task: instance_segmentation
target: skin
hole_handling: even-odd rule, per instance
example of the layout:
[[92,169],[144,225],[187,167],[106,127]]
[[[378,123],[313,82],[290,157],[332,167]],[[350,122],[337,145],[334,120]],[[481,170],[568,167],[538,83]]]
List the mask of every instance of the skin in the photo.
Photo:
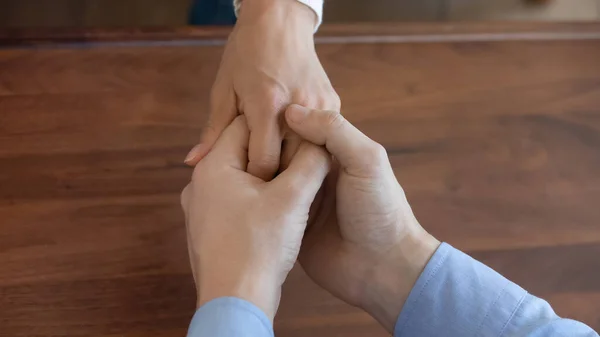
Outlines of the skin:
[[325,185],[323,200],[305,236],[300,255],[300,262],[307,274],[319,285],[347,303],[362,308],[373,316],[391,333],[397,318],[412,287],[440,243],[420,226],[412,211],[402,188],[396,179],[385,150],[381,145],[370,139],[352,125],[339,112],[312,110],[299,106],[291,106],[286,113],[286,120],[292,130],[308,141],[325,147],[335,157],[337,162]]
[[248,164],[249,131],[245,117],[239,116],[227,127],[208,156],[195,167],[191,181],[182,192],[181,201],[186,220],[189,254],[198,296],[197,307],[213,299],[224,296],[235,296],[254,303],[272,320],[278,307],[282,284],[296,261],[309,215],[309,208],[330,168],[330,157],[322,147],[307,143],[301,144],[286,171],[268,183],[246,172]]
[[228,40],[211,94],[210,116],[200,142],[188,155],[185,162],[192,166],[196,165],[211,149],[221,134],[236,116],[244,114],[250,131],[248,172],[265,180],[271,180],[279,168],[283,140],[286,140],[283,152],[294,152],[301,140],[286,131],[282,124],[284,111],[292,103],[320,109],[340,111],[340,100],[333,88],[316,54],[313,35],[317,17],[311,9],[295,0],[254,0],[243,2],[237,23]]
[[[191,261],[198,292],[198,306],[220,296],[236,296],[254,303],[272,319],[276,312],[282,284],[297,257],[308,275],[319,285],[349,304],[360,307],[374,317],[390,332],[412,287],[440,243],[423,229],[414,216],[401,187],[397,182],[385,151],[382,146],[371,140],[334,111],[314,110],[294,105],[286,110],[285,119],[290,129],[306,140],[292,156],[288,167],[269,183],[246,172],[249,167],[247,156],[249,132],[243,119],[238,117],[225,131],[209,155],[196,166],[193,179],[181,196],[186,218]],[[335,163],[330,163],[331,156],[335,157]]]

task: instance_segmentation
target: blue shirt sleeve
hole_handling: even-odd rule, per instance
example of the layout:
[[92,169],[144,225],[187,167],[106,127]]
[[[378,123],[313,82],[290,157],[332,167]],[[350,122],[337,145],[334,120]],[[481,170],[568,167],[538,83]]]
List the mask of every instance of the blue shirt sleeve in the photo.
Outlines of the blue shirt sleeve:
[[197,310],[188,329],[187,337],[274,337],[272,324],[265,314],[257,307],[249,302],[238,298],[230,297],[222,297],[210,301],[206,303]]
[[423,337],[433,336],[460,337],[466,336],[543,337],[565,336],[574,337],[598,337],[597,333],[583,323],[558,317],[547,302],[529,294],[518,285],[508,280],[490,268],[443,242],[423,271],[409,295],[396,323],[394,337],[416,336]]

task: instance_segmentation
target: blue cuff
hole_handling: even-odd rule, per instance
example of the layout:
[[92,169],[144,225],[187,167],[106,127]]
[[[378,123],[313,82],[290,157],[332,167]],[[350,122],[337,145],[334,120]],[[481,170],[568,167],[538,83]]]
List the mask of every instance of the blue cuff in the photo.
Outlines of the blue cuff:
[[434,336],[501,336],[526,295],[526,291],[483,264],[445,243],[442,243],[418,279],[407,299],[397,321],[394,331],[395,337],[408,336],[417,336],[421,337]]
[[233,297],[222,297],[210,301],[206,303],[197,310],[190,325],[187,336],[194,337],[274,337],[272,324],[265,314],[258,307],[247,301]]

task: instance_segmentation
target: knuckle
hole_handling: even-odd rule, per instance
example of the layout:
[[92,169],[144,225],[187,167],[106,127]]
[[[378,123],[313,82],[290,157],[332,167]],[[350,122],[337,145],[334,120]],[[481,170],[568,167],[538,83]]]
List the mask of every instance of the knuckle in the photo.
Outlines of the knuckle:
[[336,111],[340,111],[341,107],[341,100],[338,94],[334,92],[333,91],[330,99],[331,103],[330,104],[332,109]]
[[285,94],[285,90],[279,85],[275,84],[269,84],[271,85],[267,85],[264,89],[264,94],[266,97],[277,98],[282,96]]
[[333,111],[327,111],[326,115],[325,116],[325,123],[329,129],[333,130],[342,128],[345,123],[345,119],[340,113]]
[[308,95],[305,91],[301,91],[296,93],[295,94],[293,98],[293,102],[306,107],[311,107],[313,102],[312,103],[311,95]]
[[204,133],[216,132],[216,127],[215,129],[214,122],[211,120],[213,119],[208,119],[204,127]]
[[324,176],[329,169],[329,155],[323,148],[304,143],[299,151],[299,156],[301,156],[301,167],[295,171],[293,176],[290,179],[290,186],[292,191],[302,193],[309,186],[315,183],[315,180],[322,175]]
[[287,95],[283,89],[275,85],[271,85],[263,89],[262,99],[264,104],[273,111],[276,111],[285,103]]
[[278,166],[279,162],[279,156],[274,154],[268,153],[262,153],[259,157],[253,160],[251,160],[253,164],[260,168],[266,169],[270,169],[275,168]]
[[294,95],[293,102],[306,107],[311,108],[326,110],[339,111],[341,106],[341,101],[339,97],[336,92],[332,89],[325,89],[316,94],[314,93],[299,92]]
[[316,99],[315,106],[320,109],[327,109],[328,107],[328,100],[326,97],[322,96],[321,96],[317,98]]
[[306,172],[302,178],[305,179],[309,179],[313,172],[316,172],[322,170],[327,166],[328,162],[328,156],[327,152],[320,147],[303,143],[304,148],[300,150],[305,153],[303,157],[303,164]]
[[385,166],[388,161],[388,157],[386,149],[380,144],[375,142],[371,142],[364,150],[362,156],[364,165],[363,169],[368,173],[373,173],[378,171]]
[[369,147],[369,155],[372,160],[379,162],[383,162],[387,161],[387,151],[384,146],[378,143],[374,142],[373,141]]

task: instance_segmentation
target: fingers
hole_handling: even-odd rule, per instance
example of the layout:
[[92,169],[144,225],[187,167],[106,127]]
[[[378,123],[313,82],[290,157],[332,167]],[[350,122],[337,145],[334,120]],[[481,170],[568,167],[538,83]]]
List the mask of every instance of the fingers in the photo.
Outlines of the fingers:
[[249,159],[247,172],[265,181],[269,181],[273,178],[279,167],[281,150],[282,136],[281,129],[275,117],[268,120],[259,120],[251,126],[250,142],[248,156]]
[[279,191],[283,191],[292,195],[294,202],[306,203],[310,205],[315,197],[329,171],[331,163],[331,155],[323,148],[307,142],[303,142],[291,162],[288,168],[280,174],[272,181],[272,185]]
[[237,116],[234,120],[223,132],[215,144],[211,153],[211,157],[214,155],[218,161],[228,166],[244,171],[246,170],[248,161],[248,154],[249,131],[246,122],[246,118],[243,116]]
[[340,113],[333,111],[313,110],[297,105],[291,105],[286,112],[286,121],[291,129],[305,139],[317,145],[324,145],[330,153],[334,155],[347,173],[358,175],[368,175],[374,173],[383,165],[389,165],[385,149],[380,145],[369,138],[347,121]]
[[187,165],[194,166],[203,158],[205,157],[212,148],[223,131],[237,115],[236,98],[233,89],[223,85],[215,84],[216,86],[211,94],[211,106],[210,115],[199,144],[198,144],[189,152],[184,161]]
[[[285,168],[296,151],[301,139],[295,135],[287,136],[282,152],[282,144],[284,133],[280,113],[287,104],[287,100],[280,90],[273,89],[269,91],[261,105],[267,108],[256,109],[252,106],[244,113],[248,115],[251,130],[248,172],[266,181],[271,180],[277,171]],[[302,101],[311,106],[339,110],[340,100],[328,81],[329,88],[322,91],[321,95],[299,94],[293,97],[292,101]],[[266,123],[264,117],[260,120],[260,116],[265,116],[272,119]]]
[[282,147],[281,154],[279,170],[284,171],[288,167],[303,141],[298,135],[292,132],[287,132],[282,143]]

